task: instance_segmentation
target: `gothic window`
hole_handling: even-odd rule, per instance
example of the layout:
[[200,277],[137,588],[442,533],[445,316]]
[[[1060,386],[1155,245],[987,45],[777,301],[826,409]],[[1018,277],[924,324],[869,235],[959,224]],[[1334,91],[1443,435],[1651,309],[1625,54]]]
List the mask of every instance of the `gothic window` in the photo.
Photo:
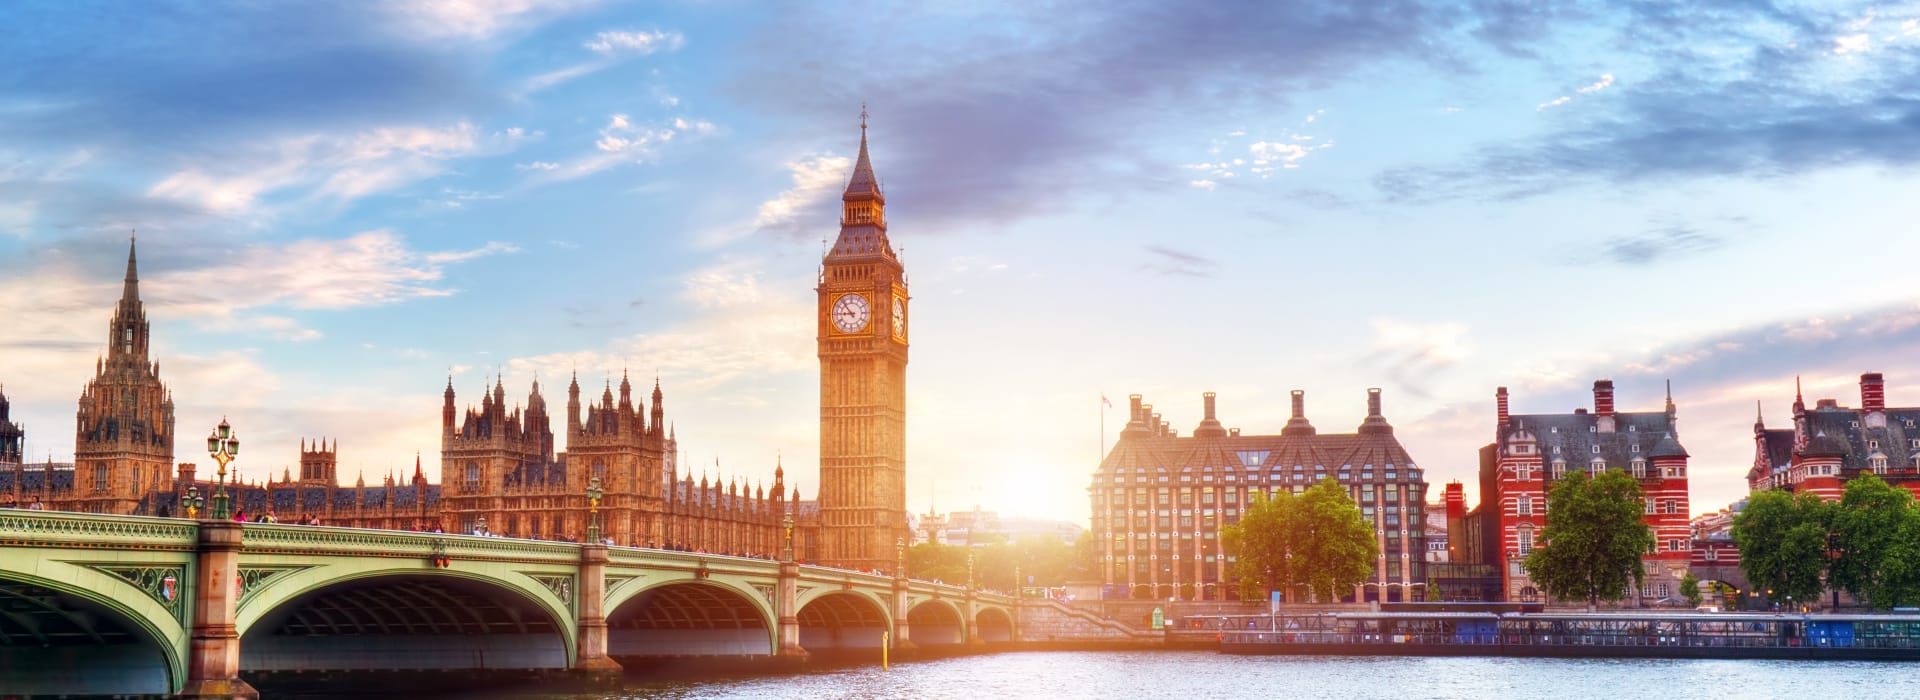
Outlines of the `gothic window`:
[[128,326],[123,329],[123,351],[127,353],[131,353],[133,349],[133,340],[134,330],[132,326]]
[[466,466],[466,473],[465,477],[466,484],[470,487],[477,488],[481,480],[481,468],[477,461],[469,461]]
[[592,472],[591,477],[601,479],[604,485],[607,475],[607,469],[604,460],[600,459],[595,459],[591,466]]
[[108,490],[108,467],[105,462],[94,464],[94,491],[99,492],[104,492]]

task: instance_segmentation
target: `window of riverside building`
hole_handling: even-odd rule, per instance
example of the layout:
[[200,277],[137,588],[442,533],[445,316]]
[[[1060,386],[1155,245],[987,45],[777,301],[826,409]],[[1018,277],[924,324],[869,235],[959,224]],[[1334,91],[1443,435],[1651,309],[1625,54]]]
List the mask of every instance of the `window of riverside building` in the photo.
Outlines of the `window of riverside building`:
[[1870,467],[1875,474],[1885,474],[1887,470],[1887,459],[1882,456],[1877,456],[1870,459]]
[[1163,506],[1170,505],[1171,494],[1165,489],[1161,489],[1156,491],[1157,504]]
[[477,461],[469,461],[466,468],[466,476],[465,480],[469,486],[477,485],[481,480],[481,469]]
[[1563,478],[1566,464],[1563,460],[1555,459],[1551,465],[1551,478],[1555,480]]
[[1156,479],[1158,483],[1167,483],[1169,480],[1169,476],[1165,467],[1156,469]]
[[1655,514],[1656,510],[1655,503],[1655,499],[1651,498],[1646,498],[1644,501],[1644,514]]
[[1533,547],[1533,531],[1531,527],[1527,525],[1522,525],[1517,532],[1517,546],[1519,556],[1524,557],[1530,554]]
[[1646,475],[1646,462],[1644,459],[1635,457],[1630,463],[1632,474],[1635,478],[1644,478]]
[[1209,487],[1204,489],[1202,493],[1202,505],[1213,505],[1215,502],[1215,498],[1214,489]]
[[1675,514],[1677,511],[1677,501],[1670,499],[1663,502],[1663,514]]
[[1264,463],[1269,453],[1268,451],[1239,451],[1237,454],[1243,466],[1254,467]]
[[1167,515],[1162,515],[1158,517],[1157,522],[1158,527],[1163,528],[1171,527],[1171,517]]
[[1292,487],[1291,492],[1295,495],[1299,495],[1305,492],[1306,487],[1303,485],[1299,485],[1297,484]]
[[1193,503],[1193,497],[1192,490],[1189,486],[1188,488],[1182,488],[1180,492],[1180,504],[1183,506],[1191,506]]
[[1519,495],[1516,500],[1516,511],[1518,515],[1531,515],[1533,510],[1532,507],[1532,500],[1531,496],[1525,495]]

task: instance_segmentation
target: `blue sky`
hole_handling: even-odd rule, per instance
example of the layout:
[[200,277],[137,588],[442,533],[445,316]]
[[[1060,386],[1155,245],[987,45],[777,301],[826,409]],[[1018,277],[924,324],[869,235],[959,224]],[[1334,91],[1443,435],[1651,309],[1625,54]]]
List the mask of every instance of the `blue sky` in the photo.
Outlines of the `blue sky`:
[[[0,7],[0,373],[34,454],[71,455],[71,416],[116,296],[127,230],[137,228],[156,351],[188,438],[228,415],[251,443],[241,472],[256,479],[294,464],[300,437],[338,437],[343,474],[409,472],[416,451],[436,471],[439,394],[450,372],[463,405],[498,373],[520,398],[537,375],[557,405],[572,370],[592,392],[611,375],[660,376],[688,464],[716,475],[769,481],[777,458],[810,497],[818,456],[813,277],[857,143],[861,103],[872,113],[872,149],[917,303],[909,409],[909,506],[988,509],[1085,521],[1087,477],[1099,453],[1099,397],[1141,393],[1185,433],[1198,421],[1201,391],[1218,391],[1223,421],[1252,433],[1278,430],[1295,387],[1323,432],[1356,427],[1371,385],[1430,481],[1472,480],[1476,447],[1491,438],[1493,387],[1512,387],[1516,412],[1554,412],[1587,405],[1594,378],[1616,379],[1623,409],[1654,410],[1672,379],[1700,513],[1743,495],[1755,401],[1780,425],[1800,374],[1810,394],[1856,403],[1859,372],[1885,371],[1894,404],[1920,402],[1920,304],[1905,262],[1920,254],[1913,227],[1920,143],[1920,6],[1746,2],[990,3],[593,2],[586,0],[372,0],[329,4],[29,2]],[[1108,440],[1126,417],[1108,413]]]

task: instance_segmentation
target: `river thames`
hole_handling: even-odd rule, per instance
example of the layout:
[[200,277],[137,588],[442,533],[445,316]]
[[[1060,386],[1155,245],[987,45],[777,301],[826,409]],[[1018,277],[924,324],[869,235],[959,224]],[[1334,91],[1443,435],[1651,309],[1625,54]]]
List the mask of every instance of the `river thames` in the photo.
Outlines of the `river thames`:
[[592,698],[944,698],[972,700],[1003,698],[1201,698],[1263,696],[1298,698],[1530,698],[1727,697],[1755,698],[1920,697],[1920,666],[1897,662],[1742,660],[1698,660],[1381,657],[1237,657],[1202,651],[1160,652],[1018,652],[905,663],[883,672],[878,666],[848,667],[799,674],[695,681],[629,681],[622,691],[590,694],[546,693],[529,689],[465,697],[581,699]]

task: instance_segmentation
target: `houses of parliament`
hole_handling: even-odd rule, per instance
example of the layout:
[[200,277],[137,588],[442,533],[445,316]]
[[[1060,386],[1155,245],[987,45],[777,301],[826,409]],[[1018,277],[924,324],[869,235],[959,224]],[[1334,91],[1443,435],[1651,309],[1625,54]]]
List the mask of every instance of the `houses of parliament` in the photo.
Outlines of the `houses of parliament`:
[[[429,482],[417,457],[412,475],[347,486],[338,482],[338,441],[302,441],[296,463],[265,483],[228,484],[235,509],[292,523],[466,533],[576,541],[585,536],[589,516],[588,485],[597,479],[603,494],[597,507],[603,536],[620,545],[660,547],[749,556],[776,555],[790,514],[796,556],[805,561],[859,569],[891,570],[897,539],[909,537],[905,503],[905,376],[909,295],[905,274],[886,234],[885,199],[869,159],[864,112],[858,157],[844,194],[839,238],[822,260],[816,293],[820,374],[820,463],[818,500],[802,500],[778,463],[771,488],[694,477],[678,460],[676,439],[659,379],[639,398],[629,376],[584,393],[576,376],[567,384],[564,420],[557,432],[540,384],[533,381],[523,402],[511,402],[499,378],[464,409],[449,376],[441,406],[440,483]],[[11,417],[9,400],[0,389],[0,505],[112,514],[180,517],[190,488],[207,497],[215,488],[213,471],[175,460],[176,431],[173,390],[163,381],[140,291],[135,244],[130,241],[123,290],[109,321],[107,349],[79,397],[72,464],[27,464],[24,428]]]

